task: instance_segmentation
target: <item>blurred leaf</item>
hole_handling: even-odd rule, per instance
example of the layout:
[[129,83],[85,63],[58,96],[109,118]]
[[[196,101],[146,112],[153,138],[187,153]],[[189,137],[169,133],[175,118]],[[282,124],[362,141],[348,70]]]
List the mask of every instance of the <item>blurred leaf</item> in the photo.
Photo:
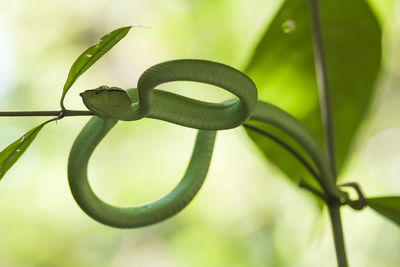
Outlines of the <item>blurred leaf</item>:
[[[367,112],[373,93],[374,84],[380,68],[381,54],[381,31],[376,19],[365,0],[319,0],[322,34],[327,65],[334,120],[338,169],[342,169],[348,153],[350,145],[355,134]],[[294,115],[310,129],[321,143],[323,135],[321,122],[314,64],[309,8],[306,0],[287,0],[283,5],[260,40],[247,66],[247,74],[253,79],[259,90],[259,98],[275,105]],[[254,135],[249,135],[268,158],[288,175],[292,180],[309,175],[294,159],[286,156],[286,152],[262,137]],[[273,133],[287,141],[278,131]]]
[[101,38],[99,43],[95,44],[91,46],[82,53],[76,60],[73,64],[68,75],[66,82],[63,88],[63,93],[60,102],[62,108],[64,108],[63,102],[66,94],[70,88],[74,83],[80,75],[81,75],[87,70],[99,59],[111,49],[115,45],[123,38],[124,38],[132,27],[133,26],[128,26],[117,29],[106,35]]
[[[248,122],[257,121],[265,123],[275,127],[281,131],[280,135],[285,137],[285,138],[294,150],[298,153],[303,150],[304,157],[302,156],[304,160],[310,163],[307,159],[307,157],[311,158],[318,170],[318,173],[313,180],[308,179],[304,179],[304,177],[294,177],[303,181],[304,181],[313,188],[318,190],[321,185],[323,189],[331,195],[339,198],[344,197],[342,192],[337,187],[331,174],[327,160],[320,145],[313,135],[305,125],[283,110],[269,103],[262,101],[258,101],[255,109]],[[302,149],[298,149],[294,144],[293,140],[296,140],[297,146],[300,145]],[[303,165],[302,170],[307,169]]]
[[0,181],[5,174],[18,160],[30,145],[33,141],[44,125],[54,120],[54,118],[43,123],[24,134],[24,135],[0,152]]
[[106,86],[102,86],[97,89],[87,90],[80,94],[86,107],[90,110],[94,112],[98,116],[104,118],[113,118],[121,120],[129,120],[132,116],[133,111],[131,107],[132,101],[128,95],[126,91],[119,88],[114,87],[110,88]]
[[377,212],[386,217],[393,222],[400,226],[400,197],[393,196],[391,197],[386,197],[368,198],[367,200],[368,206],[375,210]]

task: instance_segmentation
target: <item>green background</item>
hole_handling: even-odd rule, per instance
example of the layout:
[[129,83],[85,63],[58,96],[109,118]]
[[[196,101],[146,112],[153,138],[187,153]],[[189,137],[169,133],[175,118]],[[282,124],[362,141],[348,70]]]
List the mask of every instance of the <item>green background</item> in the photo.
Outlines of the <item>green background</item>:
[[[219,132],[210,171],[205,185],[190,206],[171,219],[153,226],[130,230],[120,230],[104,226],[87,217],[75,203],[69,191],[66,174],[67,158],[72,141],[88,118],[64,118],[45,127],[23,157],[0,182],[0,266],[275,266],[336,266],[333,244],[326,211],[321,214],[309,194],[296,188],[273,164],[266,165],[262,154],[250,140],[242,128]],[[277,0],[227,1],[223,0],[77,1],[2,1],[0,7],[0,110],[55,110],[70,66],[78,55],[105,33],[119,27],[134,24],[146,24],[153,29],[133,28],[129,35],[81,77],[67,95],[65,105],[71,109],[85,109],[78,93],[104,84],[124,88],[135,87],[139,75],[147,68],[162,61],[180,58],[199,58],[222,62],[243,71],[259,39],[281,3]],[[176,185],[185,169],[195,137],[195,131],[163,122],[147,119],[136,122],[119,123],[93,155],[89,171],[93,187],[102,198],[110,203],[127,206],[150,201],[163,195]],[[362,125],[352,146],[353,152],[340,177],[341,181],[360,181],[367,196],[400,194],[400,53],[400,1],[370,0],[383,29],[383,66],[368,118]],[[400,233],[397,227],[369,210],[356,213],[345,207],[343,211],[344,228],[350,266],[398,266],[400,262]],[[185,82],[166,84],[160,88],[200,99],[218,102],[230,96],[226,93],[213,87]],[[44,119],[36,118],[0,118],[0,148],[5,147]]]

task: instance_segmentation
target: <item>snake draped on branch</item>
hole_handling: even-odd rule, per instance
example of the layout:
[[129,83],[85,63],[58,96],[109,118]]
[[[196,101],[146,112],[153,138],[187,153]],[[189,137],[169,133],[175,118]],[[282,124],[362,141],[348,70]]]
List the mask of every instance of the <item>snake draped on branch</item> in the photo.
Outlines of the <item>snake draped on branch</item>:
[[[127,228],[144,226],[156,223],[175,214],[184,208],[194,197],[201,187],[207,174],[211,159],[215,139],[216,131],[238,127],[249,120],[259,121],[276,127],[284,131],[300,145],[310,157],[315,165],[318,173],[317,181],[323,190],[322,194],[338,200],[343,203],[349,202],[348,194],[337,187],[329,170],[329,166],[320,145],[311,132],[299,121],[284,111],[268,103],[257,100],[257,89],[251,79],[241,72],[224,64],[202,60],[175,60],[162,63],[151,67],[144,72],[139,79],[137,88],[123,90],[119,88],[103,86],[96,89],[84,91],[81,95],[86,106],[96,114],[86,125],[76,139],[71,150],[68,166],[68,174],[70,187],[73,195],[79,206],[90,216],[100,222],[114,227]],[[119,120],[134,121],[143,118],[150,118],[162,120],[187,127],[199,129],[191,158],[185,173],[181,181],[169,194],[154,202],[140,206],[126,208],[109,205],[98,198],[89,185],[87,174],[88,162],[94,150],[104,137]],[[174,81],[192,81],[210,84],[225,89],[237,97],[220,103],[213,103],[201,101],[160,90],[153,90],[160,84]]]
[[[248,120],[257,103],[257,90],[253,82],[245,75],[239,71],[226,65],[209,61],[199,60],[174,60],[155,65],[144,72],[139,79],[137,88],[125,90],[105,87],[86,91],[81,94],[87,107],[96,114],[84,127],[73,144],[69,158],[68,167],[68,174],[71,191],[78,205],[92,218],[107,225],[122,228],[128,228],[144,226],[156,223],[175,214],[184,208],[194,197],[201,187],[207,174],[210,162],[217,130],[230,129],[239,126]],[[89,184],[87,175],[88,161],[94,150],[104,137],[119,120],[131,121],[140,119],[145,117],[158,119],[184,126],[199,129],[191,158],[183,178],[173,190],[161,199],[145,205],[129,208],[113,206],[104,202],[96,196]],[[219,103],[210,103],[197,100],[160,90],[154,90],[157,85],[174,81],[191,81],[205,83],[221,87],[238,97]]]

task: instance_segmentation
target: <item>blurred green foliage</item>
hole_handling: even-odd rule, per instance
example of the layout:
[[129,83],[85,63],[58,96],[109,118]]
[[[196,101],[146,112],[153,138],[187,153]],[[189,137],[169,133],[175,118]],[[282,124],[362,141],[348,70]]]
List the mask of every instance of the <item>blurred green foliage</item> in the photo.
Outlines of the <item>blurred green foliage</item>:
[[369,207],[370,207],[375,210],[379,213],[388,218],[400,226],[400,197],[379,197],[375,198],[371,198],[367,200]]
[[[375,17],[365,0],[356,0],[352,1],[342,0],[333,1],[327,0],[318,1],[319,5],[323,47],[325,56],[332,109],[338,170],[342,169],[350,149],[354,136],[366,116],[374,94],[375,84],[381,65],[381,30]],[[323,129],[322,125],[313,52],[312,31],[309,8],[307,0],[289,0],[284,3],[260,40],[247,66],[247,72],[257,85],[260,99],[274,104],[295,116],[307,126],[323,144]],[[269,159],[276,164],[293,180],[305,179],[310,183],[310,174],[293,158],[287,156],[287,152],[282,150],[279,146],[267,141],[263,136],[250,133],[251,137]],[[290,139],[287,136],[268,127],[268,131],[273,131],[276,135],[290,143]],[[356,10],[357,16],[353,16]]]
[[[73,201],[67,185],[66,164],[71,143],[87,118],[67,118],[44,129],[37,141],[2,181],[0,187],[0,266],[259,266],[335,266],[331,235],[327,222],[310,205],[309,196],[282,179],[283,174],[272,165],[266,165],[262,155],[241,129],[219,132],[217,139],[216,150],[206,185],[188,208],[170,220],[147,228],[121,231],[100,225],[86,216]],[[141,1],[34,1],[0,1],[0,36],[4,36],[0,45],[1,57],[4,73],[0,81],[4,82],[6,75],[14,77],[1,85],[0,110],[57,109],[63,83],[74,58],[106,32],[118,27],[138,23],[152,26],[151,30],[137,30],[84,75],[73,87],[65,105],[76,110],[84,108],[78,93],[104,84],[124,88],[135,87],[138,76],[148,67],[161,61],[179,58],[200,58],[219,61],[242,70],[282,1],[226,1],[159,0]],[[168,192],[176,183],[183,172],[191,150],[195,131],[151,120],[144,120],[134,123],[121,123],[99,147],[91,161],[90,174],[95,191],[111,203],[126,206],[150,201]],[[400,135],[399,107],[400,93],[398,89],[400,65],[398,50],[400,29],[399,4],[395,1],[371,0],[384,31],[384,69],[370,118],[354,147],[350,163],[342,174],[343,179],[359,180],[368,195],[400,194],[399,152],[393,148]],[[356,214],[344,212],[345,231],[351,266],[399,266],[400,235],[397,228],[368,211]],[[38,123],[42,119],[22,118],[0,118],[0,146],[4,147]],[[197,91],[198,85],[173,83],[162,88],[176,92],[185,86],[184,94],[206,100],[220,101],[228,96],[208,86]],[[301,32],[300,22],[295,21],[296,27],[288,36]],[[295,108],[304,114],[308,111],[306,103]],[[315,106],[316,91],[309,103]]]

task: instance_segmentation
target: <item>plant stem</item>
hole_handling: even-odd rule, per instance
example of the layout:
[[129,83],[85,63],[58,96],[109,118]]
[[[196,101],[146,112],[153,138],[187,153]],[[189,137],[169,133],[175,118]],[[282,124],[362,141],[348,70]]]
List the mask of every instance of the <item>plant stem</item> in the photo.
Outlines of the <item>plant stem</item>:
[[299,187],[307,190],[311,193],[318,197],[323,201],[326,203],[328,199],[327,199],[326,195],[318,190],[312,186],[308,184],[302,180],[300,180],[298,184]]
[[336,180],[337,175],[336,170],[335,148],[334,131],[333,120],[332,115],[327,72],[325,55],[324,51],[320,25],[319,11],[318,6],[318,0],[308,0],[310,9],[312,29],[316,74],[318,83],[321,111],[325,140],[325,145],[327,153],[327,157],[329,162],[334,179]]
[[[311,175],[315,177],[318,182],[320,180],[319,175],[315,170],[302,155],[298,152],[291,146],[287,143],[281,139],[265,130],[244,122],[243,126],[247,129],[251,130],[264,136],[270,139],[280,145],[284,148],[290,153],[308,170]],[[299,187],[303,188],[307,190],[321,199],[326,202],[327,200],[326,196],[321,192],[319,190],[308,184],[302,180],[300,180],[299,183]]]
[[348,265],[346,255],[345,244],[344,240],[342,224],[341,220],[340,209],[341,205],[337,201],[333,201],[335,202],[328,203],[328,207],[331,221],[332,228],[337,259],[338,267],[347,267]]
[[[0,111],[0,117],[14,117],[33,116],[58,116],[60,115],[62,111],[60,110],[58,111]],[[94,113],[88,110],[64,110],[63,118],[65,116],[89,116],[94,115]]]
[[[320,105],[323,127],[324,131],[326,152],[328,160],[335,183],[337,178],[335,151],[334,129],[328,79],[325,54],[323,44],[322,33],[320,25],[321,24],[319,16],[318,0],[308,0],[309,3],[312,29],[313,43],[316,73],[319,91]],[[337,261],[339,267],[348,267],[345,246],[342,225],[340,211],[341,204],[336,200],[327,203],[331,221],[334,240],[336,253]]]
[[320,179],[318,174],[314,169],[303,156],[287,143],[286,142],[263,129],[254,126],[247,123],[242,124],[246,128],[256,132],[263,135],[268,138],[269,138],[280,145],[293,155],[310,173],[312,175],[319,181]]

